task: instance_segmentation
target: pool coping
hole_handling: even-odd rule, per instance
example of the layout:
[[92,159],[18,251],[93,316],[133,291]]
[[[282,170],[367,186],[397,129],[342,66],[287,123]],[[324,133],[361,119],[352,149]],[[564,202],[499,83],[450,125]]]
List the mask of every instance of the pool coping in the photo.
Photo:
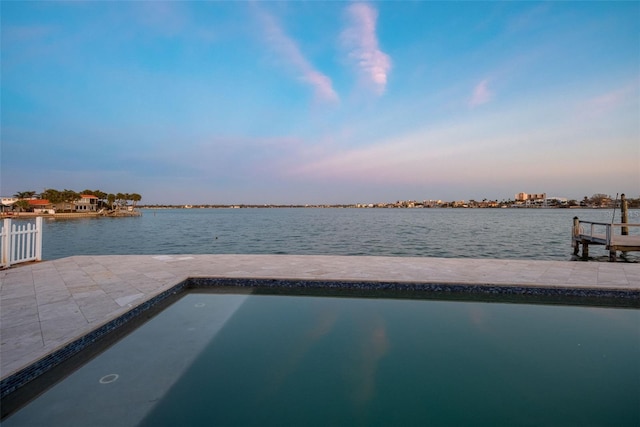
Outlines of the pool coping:
[[[443,295],[528,296],[548,299],[552,304],[554,298],[575,298],[578,303],[586,298],[594,298],[606,306],[612,299],[622,302],[626,307],[640,308],[640,265],[592,263],[545,261],[415,258],[373,257],[222,255],[189,256],[170,256],[122,256],[74,257],[26,266],[1,273],[3,296],[14,281],[7,279],[15,274],[28,272],[35,278],[48,265],[64,277],[67,287],[73,281],[67,278],[78,274],[78,270],[105,273],[99,266],[115,265],[129,274],[144,271],[143,278],[154,278],[155,282],[148,293],[133,303],[121,296],[121,307],[99,322],[94,322],[88,332],[69,338],[58,346],[26,361],[26,365],[4,377],[0,383],[0,395],[4,398],[138,316],[169,297],[188,290],[220,286],[283,289],[307,289],[373,291],[386,293],[400,292],[407,296],[422,292]],[[507,281],[491,279],[491,274],[500,276],[502,270],[523,273],[532,268],[541,272],[554,271],[558,274],[566,270],[595,273],[605,278],[602,284],[583,286],[576,284],[561,284],[563,279],[545,281],[530,274],[531,279]],[[391,277],[399,266],[414,271],[402,276],[402,280],[388,280],[389,274],[382,274],[380,269],[390,269]],[[234,269],[237,263],[252,263],[261,267],[250,272]],[[318,274],[338,265],[343,272],[336,274]],[[301,265],[312,268],[314,274],[303,274],[299,269]],[[227,266],[232,270],[222,274],[218,271],[221,264]],[[424,272],[440,280],[424,280]],[[383,280],[370,280],[371,274],[383,276]],[[476,272],[473,280],[469,280],[469,270]],[[362,274],[364,268],[369,275]]]

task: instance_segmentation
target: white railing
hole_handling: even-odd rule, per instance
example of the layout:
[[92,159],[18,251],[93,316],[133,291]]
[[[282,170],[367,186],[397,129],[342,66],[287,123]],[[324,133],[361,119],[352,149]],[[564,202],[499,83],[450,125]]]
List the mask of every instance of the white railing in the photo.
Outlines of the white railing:
[[42,258],[42,228],[43,221],[42,217],[37,217],[35,223],[12,224],[12,219],[4,219],[0,233],[0,267],[5,268],[18,263],[33,261],[40,261]]
[[[622,236],[632,235],[637,235],[638,230],[640,230],[640,224],[630,223],[607,223],[578,220],[579,227],[574,232],[574,237],[587,237],[592,241],[604,244],[610,246],[615,238],[619,238]],[[586,233],[582,224],[589,226]],[[620,228],[619,234],[614,230]]]

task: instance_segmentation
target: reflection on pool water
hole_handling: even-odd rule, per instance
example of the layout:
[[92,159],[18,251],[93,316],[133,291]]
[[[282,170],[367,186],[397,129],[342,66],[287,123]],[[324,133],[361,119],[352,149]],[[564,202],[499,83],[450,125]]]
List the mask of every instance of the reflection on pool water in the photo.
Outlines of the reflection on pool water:
[[45,426],[323,425],[640,425],[638,394],[640,387],[640,310],[448,301],[190,293],[4,421],[5,426]]

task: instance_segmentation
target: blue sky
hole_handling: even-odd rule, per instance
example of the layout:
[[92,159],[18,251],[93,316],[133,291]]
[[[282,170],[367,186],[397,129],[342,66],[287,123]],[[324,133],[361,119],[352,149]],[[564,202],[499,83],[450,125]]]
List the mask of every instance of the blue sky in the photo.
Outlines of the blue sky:
[[580,199],[595,193],[640,195],[640,2],[138,2],[29,2],[1,2],[1,196],[47,188],[140,193],[144,203],[345,203],[435,199],[454,200],[511,198],[520,191]]

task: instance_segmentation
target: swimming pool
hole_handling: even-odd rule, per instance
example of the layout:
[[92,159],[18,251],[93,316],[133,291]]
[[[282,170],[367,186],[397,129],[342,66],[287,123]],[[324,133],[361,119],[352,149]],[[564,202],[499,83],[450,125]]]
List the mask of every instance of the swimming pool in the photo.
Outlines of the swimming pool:
[[2,422],[4,426],[47,426],[278,425],[619,425],[639,425],[638,392],[640,388],[640,309],[431,300],[256,294],[249,290],[190,292]]

